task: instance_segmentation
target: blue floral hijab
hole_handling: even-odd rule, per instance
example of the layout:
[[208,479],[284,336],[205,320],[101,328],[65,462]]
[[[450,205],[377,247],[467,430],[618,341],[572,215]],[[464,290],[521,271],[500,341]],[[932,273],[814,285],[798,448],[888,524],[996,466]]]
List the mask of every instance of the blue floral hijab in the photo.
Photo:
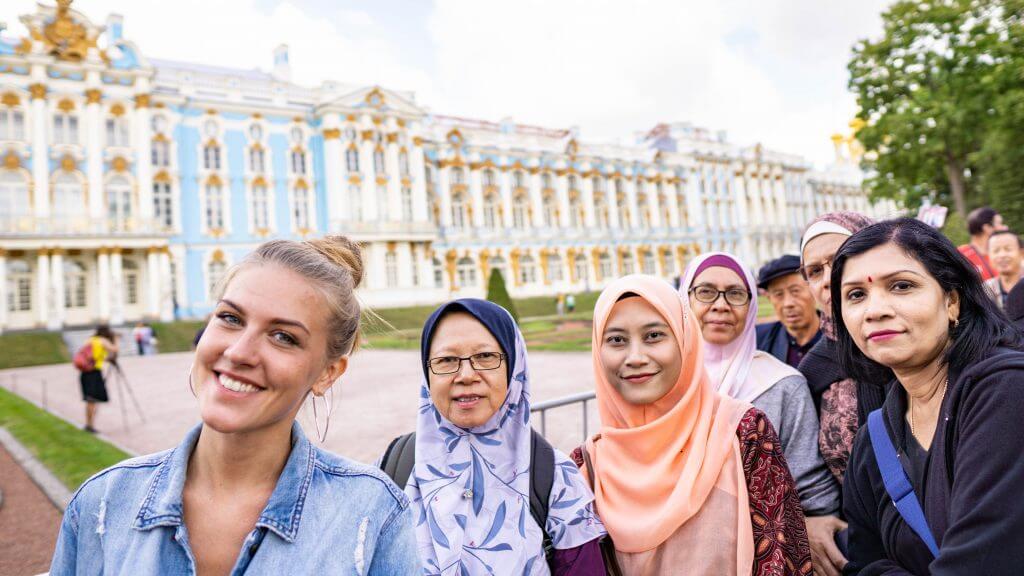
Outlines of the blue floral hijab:
[[[459,299],[440,306],[426,322],[421,339],[421,359],[424,369],[417,426],[414,471],[405,490],[416,510],[416,529],[419,551],[427,575],[487,574],[525,576],[550,574],[542,548],[543,532],[532,517],[529,506],[530,474],[530,391],[525,342],[513,318],[504,308],[483,299]],[[430,346],[437,324],[445,313],[468,312],[492,333],[508,359],[509,388],[504,403],[484,425],[470,429],[459,428],[441,415],[431,402],[427,366]],[[593,512],[593,495],[574,463],[555,449],[555,471],[546,529],[556,549],[575,548],[606,534],[604,528]]]

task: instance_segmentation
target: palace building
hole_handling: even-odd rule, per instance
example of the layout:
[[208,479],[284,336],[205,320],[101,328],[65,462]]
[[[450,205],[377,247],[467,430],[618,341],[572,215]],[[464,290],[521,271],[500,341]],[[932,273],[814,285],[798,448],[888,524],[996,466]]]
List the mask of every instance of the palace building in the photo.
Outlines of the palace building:
[[287,46],[275,50],[271,71],[242,70],[148,58],[124,33],[123,18],[113,14],[100,26],[62,0],[21,18],[30,35],[19,39],[0,32],[0,331],[202,317],[213,307],[211,291],[230,265],[269,237],[301,239],[331,233],[345,234],[362,243],[368,269],[360,294],[371,307],[434,303],[450,297],[484,296],[490,271],[500,268],[514,297],[598,289],[609,279],[633,272],[675,277],[695,254],[710,250],[732,250],[753,266],[796,247],[803,225],[818,212],[847,208],[878,216],[895,213],[892,203],[870,205],[861,189],[855,140],[836,136],[837,164],[818,173],[802,158],[756,146],[738,147],[721,134],[682,123],[660,124],[628,145],[589,142],[574,131],[439,115],[425,111],[410,92],[332,82],[309,88],[291,82]]

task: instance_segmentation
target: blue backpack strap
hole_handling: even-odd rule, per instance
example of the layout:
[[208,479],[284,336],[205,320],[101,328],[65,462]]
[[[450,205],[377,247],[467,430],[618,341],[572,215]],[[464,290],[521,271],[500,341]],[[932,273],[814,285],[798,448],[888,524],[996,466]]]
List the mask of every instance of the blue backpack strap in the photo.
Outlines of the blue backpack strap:
[[884,425],[882,409],[878,409],[871,412],[868,417],[868,430],[876,461],[886,489],[900,515],[913,531],[922,539],[934,556],[938,556],[939,550],[913,488],[899,460],[894,446]]

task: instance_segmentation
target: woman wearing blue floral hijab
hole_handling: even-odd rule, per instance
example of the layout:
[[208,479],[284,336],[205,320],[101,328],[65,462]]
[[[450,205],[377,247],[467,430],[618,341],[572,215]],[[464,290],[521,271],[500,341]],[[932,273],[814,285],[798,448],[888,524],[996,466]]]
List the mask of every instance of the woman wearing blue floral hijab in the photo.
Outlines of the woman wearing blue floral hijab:
[[[525,344],[516,323],[506,309],[482,299],[459,299],[440,306],[426,322],[420,344],[424,373],[415,441],[415,465],[405,490],[413,501],[419,550],[427,575],[490,574],[503,575],[604,574],[604,565],[598,543],[606,531],[593,512],[593,496],[574,463],[562,453],[554,450],[554,470],[545,526],[539,526],[530,509],[531,473],[530,385]],[[543,545],[546,536],[555,550],[547,559]]]

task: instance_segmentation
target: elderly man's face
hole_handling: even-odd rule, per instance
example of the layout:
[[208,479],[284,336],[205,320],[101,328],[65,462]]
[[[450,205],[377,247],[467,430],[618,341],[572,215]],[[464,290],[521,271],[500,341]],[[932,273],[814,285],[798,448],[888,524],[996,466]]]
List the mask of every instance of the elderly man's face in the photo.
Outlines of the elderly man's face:
[[813,326],[817,315],[814,298],[807,283],[797,271],[772,280],[768,285],[767,294],[777,316],[787,330],[791,333],[808,329]]

